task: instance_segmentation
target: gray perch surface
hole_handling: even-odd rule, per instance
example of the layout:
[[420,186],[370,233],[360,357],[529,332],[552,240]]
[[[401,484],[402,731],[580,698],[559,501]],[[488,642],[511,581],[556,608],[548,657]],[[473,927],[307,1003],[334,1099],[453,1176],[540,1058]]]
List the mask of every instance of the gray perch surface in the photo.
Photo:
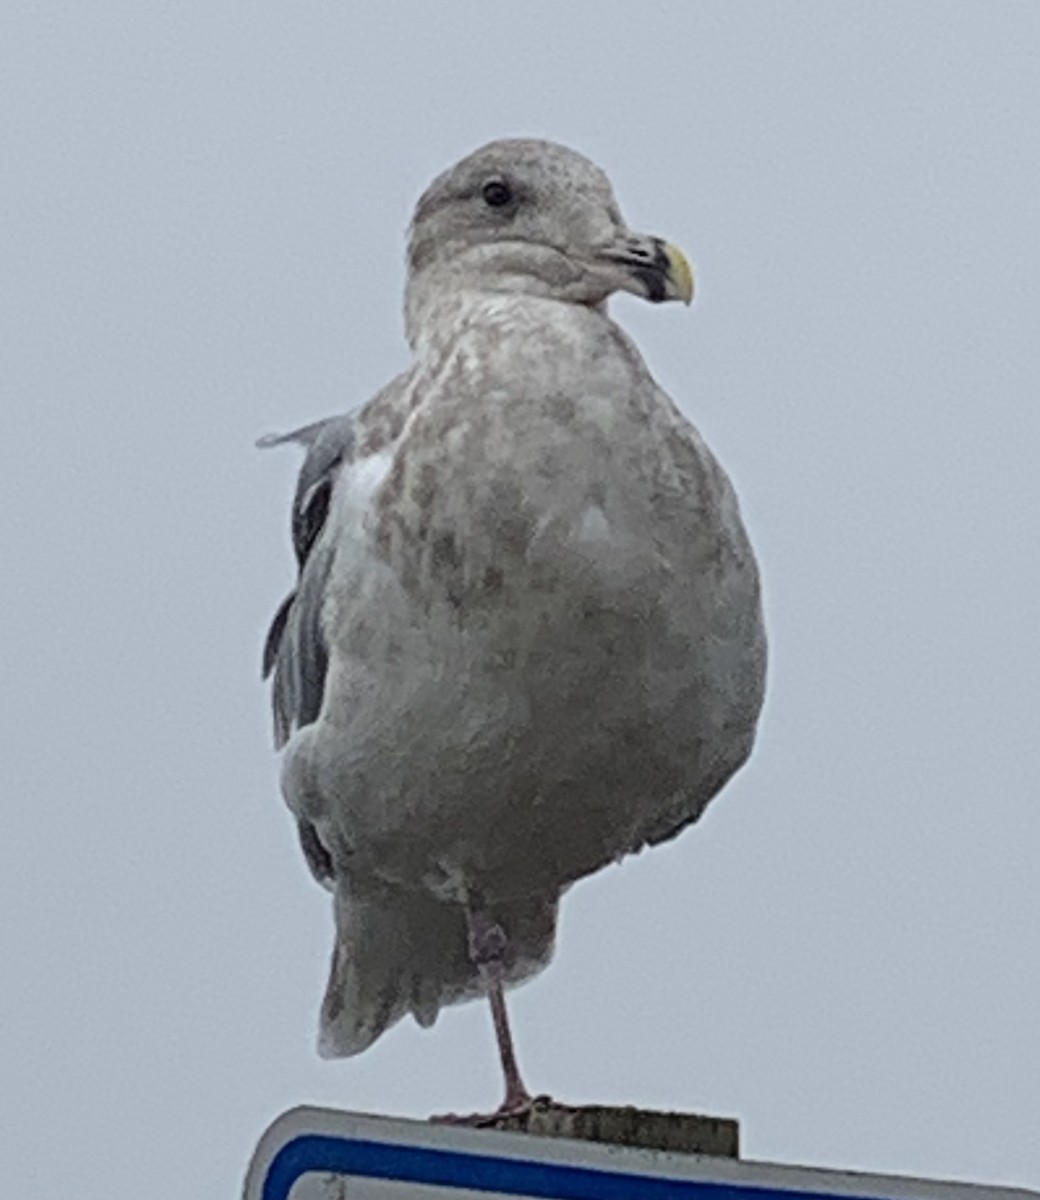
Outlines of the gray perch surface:
[[565,1138],[660,1151],[698,1154],[735,1159],[739,1157],[739,1123],[734,1119],[694,1114],[643,1110],[632,1107],[589,1106],[573,1107],[555,1102],[546,1097],[538,1097],[523,1111],[490,1116],[479,1121],[479,1127],[550,1137]]

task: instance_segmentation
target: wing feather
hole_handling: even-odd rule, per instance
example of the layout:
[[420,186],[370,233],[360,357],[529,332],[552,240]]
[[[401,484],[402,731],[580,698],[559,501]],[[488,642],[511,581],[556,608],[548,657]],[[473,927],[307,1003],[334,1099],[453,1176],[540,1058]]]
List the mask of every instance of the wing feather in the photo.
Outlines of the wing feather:
[[353,414],[323,420],[283,435],[267,436],[257,444],[264,447],[296,442],[308,449],[301,468],[292,509],[291,534],[299,571],[296,589],[282,602],[272,621],[263,650],[263,677],[273,674],[272,697],[275,745],[281,749],[294,731],[315,721],[320,712],[329,657],[321,625],[321,612],[335,548],[327,537],[323,539],[333,488],[342,470],[353,461],[356,440]]

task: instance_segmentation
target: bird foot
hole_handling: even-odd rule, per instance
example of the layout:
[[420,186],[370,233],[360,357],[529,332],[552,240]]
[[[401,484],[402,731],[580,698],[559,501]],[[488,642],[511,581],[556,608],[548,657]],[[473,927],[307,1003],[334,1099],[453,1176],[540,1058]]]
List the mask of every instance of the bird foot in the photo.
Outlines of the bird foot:
[[536,1100],[522,1086],[522,1084],[509,1089],[502,1103],[494,1115],[496,1117],[509,1117],[523,1115],[531,1111]]
[[525,1092],[521,1094],[508,1095],[498,1109],[491,1113],[453,1114],[439,1114],[431,1116],[428,1121],[433,1124],[456,1125],[474,1128],[494,1127],[501,1120],[518,1117],[525,1117],[537,1107],[553,1104],[550,1096],[544,1095],[532,1097]]

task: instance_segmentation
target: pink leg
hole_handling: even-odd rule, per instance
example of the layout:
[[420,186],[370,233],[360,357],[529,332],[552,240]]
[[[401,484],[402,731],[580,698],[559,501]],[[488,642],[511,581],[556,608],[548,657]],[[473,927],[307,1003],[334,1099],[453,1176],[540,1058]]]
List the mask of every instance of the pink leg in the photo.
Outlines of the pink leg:
[[506,1088],[505,1097],[498,1111],[499,1114],[522,1112],[530,1106],[532,1098],[523,1083],[518,1066],[507,1014],[503,985],[507,939],[503,930],[479,907],[472,905],[467,908],[470,952],[487,990]]

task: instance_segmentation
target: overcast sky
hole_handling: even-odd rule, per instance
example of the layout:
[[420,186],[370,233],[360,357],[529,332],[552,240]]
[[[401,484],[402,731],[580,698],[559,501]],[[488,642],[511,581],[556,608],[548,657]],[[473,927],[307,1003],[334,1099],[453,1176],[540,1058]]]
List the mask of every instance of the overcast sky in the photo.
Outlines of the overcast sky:
[[407,361],[400,316],[403,234],[414,200],[436,172],[491,137],[532,133],[572,144],[609,171],[629,223],[682,244],[697,267],[701,293],[692,309],[615,302],[657,377],[703,432],[734,478],[763,568],[773,657],[768,701],[753,761],[681,840],[602,873],[566,896],[555,965],[511,998],[521,1061],[532,1087],[571,1102],[625,1103],[739,1116],[747,1157],[1040,1186],[1040,540],[1040,321],[1040,5],[1033,3],[437,3],[5,0],[0,17],[2,288],[3,836],[0,840],[0,1145],[5,1195],[167,1199],[235,1196],[256,1137],[277,1112],[304,1101],[411,1116],[497,1104],[498,1070],[485,1005],[448,1009],[431,1032],[403,1023],[358,1060],[321,1062],[313,1047],[332,931],[329,897],[310,880],[280,796],[258,656],[267,621],[293,578],[287,524],[296,454],[252,449],[255,437],[355,406]]

